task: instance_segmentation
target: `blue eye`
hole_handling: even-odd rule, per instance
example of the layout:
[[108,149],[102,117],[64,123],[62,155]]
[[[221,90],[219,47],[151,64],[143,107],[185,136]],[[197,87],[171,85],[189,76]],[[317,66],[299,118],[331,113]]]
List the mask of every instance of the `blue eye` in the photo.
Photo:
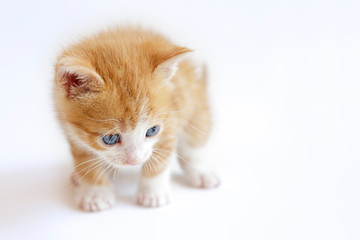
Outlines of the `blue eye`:
[[148,129],[146,133],[146,137],[150,137],[155,135],[159,132],[160,128],[159,126],[153,126],[153,127]]
[[120,140],[120,136],[119,134],[116,134],[112,135],[107,135],[103,136],[102,140],[103,140],[104,143],[108,145],[112,145],[118,143]]

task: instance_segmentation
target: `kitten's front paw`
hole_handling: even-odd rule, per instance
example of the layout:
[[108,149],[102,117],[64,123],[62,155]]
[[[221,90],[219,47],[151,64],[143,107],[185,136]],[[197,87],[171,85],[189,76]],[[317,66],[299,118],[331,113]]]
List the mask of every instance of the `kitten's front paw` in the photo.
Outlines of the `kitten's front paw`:
[[92,185],[85,183],[80,183],[76,188],[76,202],[78,206],[82,209],[86,211],[92,211],[90,212],[100,211],[111,208],[115,203],[115,195],[114,191],[110,186]]
[[140,189],[137,194],[136,201],[139,205],[146,207],[160,207],[169,204],[171,200],[171,194],[167,191],[163,191],[159,190],[155,191],[147,190],[142,190]]
[[215,173],[211,172],[194,172],[196,171],[187,174],[187,180],[192,187],[201,188],[215,188],[219,186],[220,184],[220,179]]

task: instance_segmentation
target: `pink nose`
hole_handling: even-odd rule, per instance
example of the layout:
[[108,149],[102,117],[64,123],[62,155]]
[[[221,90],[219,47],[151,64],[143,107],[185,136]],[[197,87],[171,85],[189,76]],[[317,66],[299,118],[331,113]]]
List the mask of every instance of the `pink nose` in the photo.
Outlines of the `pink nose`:
[[131,165],[138,165],[139,163],[136,159],[128,156],[126,158],[126,163],[130,164]]
[[139,163],[136,158],[135,149],[134,147],[128,147],[125,149],[126,157],[126,163],[127,163],[131,165],[138,165]]
[[126,163],[127,163],[131,165],[136,165],[140,164],[140,163],[137,159],[135,152],[136,149],[133,147],[128,147],[125,149],[126,157]]

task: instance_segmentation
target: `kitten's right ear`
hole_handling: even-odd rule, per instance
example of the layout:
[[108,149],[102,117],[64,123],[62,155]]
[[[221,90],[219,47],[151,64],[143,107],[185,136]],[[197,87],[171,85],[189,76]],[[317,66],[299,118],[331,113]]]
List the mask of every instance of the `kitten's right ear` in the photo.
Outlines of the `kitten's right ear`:
[[95,71],[91,70],[89,66],[84,66],[84,64],[80,62],[76,59],[69,57],[65,57],[60,59],[56,65],[56,84],[61,88],[62,88],[66,97],[71,98],[71,99],[84,96],[86,94],[97,92],[100,90],[104,82],[103,80]]
[[177,70],[177,66],[179,62],[189,55],[189,53],[193,51],[191,50],[186,48],[180,47],[175,47],[169,51],[161,52],[154,56],[153,63],[155,66],[154,73],[160,76],[166,81],[170,81],[170,80],[175,74]]

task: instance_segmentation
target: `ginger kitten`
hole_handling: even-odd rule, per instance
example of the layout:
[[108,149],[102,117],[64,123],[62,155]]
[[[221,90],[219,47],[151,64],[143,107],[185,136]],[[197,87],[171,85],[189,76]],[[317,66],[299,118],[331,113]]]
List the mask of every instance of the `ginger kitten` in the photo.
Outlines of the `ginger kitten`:
[[98,211],[112,207],[115,203],[115,193],[112,183],[106,173],[108,169],[129,166],[142,165],[141,177],[136,200],[138,204],[149,207],[155,207],[167,204],[170,199],[169,190],[170,172],[169,166],[172,159],[178,158],[190,184],[195,187],[211,188],[219,185],[219,179],[213,172],[207,169],[207,165],[197,154],[208,138],[211,126],[211,121],[206,91],[206,74],[196,74],[196,67],[189,61],[184,59],[192,50],[174,45],[166,38],[153,32],[134,28],[117,28],[112,30],[104,31],[83,40],[65,50],[58,58],[55,69],[55,101],[59,119],[70,145],[75,167],[72,179],[76,186],[76,202],[79,207],[87,211]]

